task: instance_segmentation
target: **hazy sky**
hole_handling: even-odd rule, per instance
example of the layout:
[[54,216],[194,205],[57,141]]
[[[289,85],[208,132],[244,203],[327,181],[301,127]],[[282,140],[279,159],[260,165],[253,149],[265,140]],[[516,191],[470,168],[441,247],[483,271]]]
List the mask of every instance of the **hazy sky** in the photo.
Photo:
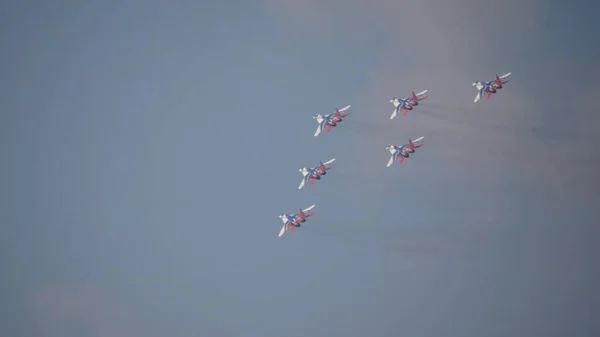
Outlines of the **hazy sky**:
[[[0,335],[5,337],[320,336],[592,337],[599,335],[600,285],[599,131],[600,47],[597,42],[597,4],[593,1],[568,2],[534,0],[286,1],[62,1],[4,1],[0,6],[0,109],[2,172],[0,215]],[[429,88],[429,98],[407,116],[390,120],[390,98]],[[314,113],[329,113],[349,103],[353,114],[339,128],[315,138]],[[293,212],[314,203],[316,214],[301,229],[278,240],[281,212]],[[491,99],[473,103],[476,92],[470,83],[512,71],[512,81]],[[298,168],[336,157],[336,167],[317,184],[297,191],[301,177]],[[425,146],[403,163],[386,169],[388,144],[400,144],[423,135]]]

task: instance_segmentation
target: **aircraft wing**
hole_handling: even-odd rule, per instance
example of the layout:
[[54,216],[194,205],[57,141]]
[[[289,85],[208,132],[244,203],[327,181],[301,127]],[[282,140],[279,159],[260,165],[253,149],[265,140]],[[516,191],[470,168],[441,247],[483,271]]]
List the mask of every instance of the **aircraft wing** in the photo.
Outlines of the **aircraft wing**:
[[318,127],[314,135],[315,137],[317,136],[321,133],[322,129],[322,125],[321,122],[318,126]]
[[424,139],[424,137],[420,137],[411,141],[414,143],[418,142]]
[[307,176],[308,178],[308,175],[303,177],[301,182],[298,188],[298,189],[302,189],[305,185],[308,179]]
[[342,112],[348,110],[351,106],[352,105],[348,105],[340,109],[337,110],[340,112]]
[[482,95],[482,90],[483,92],[482,88],[480,89],[479,90],[474,100],[474,103],[478,102],[480,99]]
[[419,96],[423,96],[426,92],[427,94],[428,90],[424,90],[421,92],[416,94],[417,97],[420,98],[422,98]]
[[286,231],[286,226],[287,228],[286,224],[284,224],[281,229],[278,235],[278,237],[280,237],[284,235]]
[[399,106],[396,106],[396,107],[393,111],[390,117],[390,119],[394,119],[397,115],[398,114]]
[[335,158],[332,159],[323,163],[324,165],[328,165],[332,163],[337,159]]
[[392,154],[386,166],[386,167],[390,167],[393,164],[394,160],[395,154],[396,153]]
[[314,204],[302,210],[303,214],[305,212],[307,212],[313,209],[316,205],[314,205]]
[[500,79],[504,79],[510,76],[511,74],[511,72],[510,72],[508,73],[507,73],[501,76],[499,76]]

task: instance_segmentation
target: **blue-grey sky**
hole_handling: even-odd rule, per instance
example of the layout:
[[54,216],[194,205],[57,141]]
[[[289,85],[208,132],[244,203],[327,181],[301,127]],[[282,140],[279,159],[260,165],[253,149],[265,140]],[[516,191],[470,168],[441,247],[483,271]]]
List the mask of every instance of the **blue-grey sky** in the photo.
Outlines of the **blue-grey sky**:
[[[295,1],[56,1],[8,1],[0,5],[0,110],[2,170],[0,217],[0,335],[9,337],[308,336],[588,337],[599,336],[600,282],[598,262],[600,165],[597,98],[600,94],[600,58],[594,2],[525,0]],[[512,81],[494,98],[474,104],[473,81],[512,71]],[[386,145],[425,135],[424,147],[402,164],[387,168]],[[313,114],[329,112],[352,103],[352,114],[340,128],[316,138]],[[316,215],[293,234],[277,239],[280,212],[293,212],[314,203]],[[389,98],[428,88],[430,97],[407,116],[389,120],[392,109]],[[297,191],[301,176],[296,170],[335,157],[337,166],[317,184]]]

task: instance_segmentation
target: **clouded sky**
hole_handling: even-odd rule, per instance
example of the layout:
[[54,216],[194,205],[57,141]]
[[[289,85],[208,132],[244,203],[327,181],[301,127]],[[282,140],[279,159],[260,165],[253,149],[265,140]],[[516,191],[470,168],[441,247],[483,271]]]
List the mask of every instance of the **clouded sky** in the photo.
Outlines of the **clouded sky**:
[[[471,0],[349,1],[105,1],[10,1],[0,6],[2,169],[0,220],[0,336],[48,337],[119,336],[434,336],[591,337],[600,334],[596,317],[600,300],[598,262],[600,165],[597,98],[600,93],[600,48],[596,43],[598,5],[590,1],[563,2],[534,0],[478,1]],[[327,113],[351,103],[350,118],[330,133],[314,138],[314,113]],[[493,98],[473,104],[476,92],[470,83],[512,71],[512,81]],[[278,240],[281,212],[293,212],[314,203],[316,213],[301,229]],[[388,120],[393,108],[388,100],[428,88],[430,97],[405,117]],[[386,144],[401,144],[423,135],[425,145],[402,164],[387,168]],[[297,169],[336,157],[335,169],[315,185],[297,191],[301,176]]]

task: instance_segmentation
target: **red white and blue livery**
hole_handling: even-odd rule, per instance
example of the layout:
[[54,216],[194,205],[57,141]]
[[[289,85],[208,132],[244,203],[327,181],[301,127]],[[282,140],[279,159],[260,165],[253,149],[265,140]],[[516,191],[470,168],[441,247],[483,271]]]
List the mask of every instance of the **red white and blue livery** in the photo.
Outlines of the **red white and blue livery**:
[[474,104],[479,101],[483,95],[486,95],[488,99],[500,89],[502,89],[504,84],[511,81],[507,79],[511,74],[510,72],[501,76],[497,75],[495,80],[487,82],[479,81],[473,82],[472,84],[478,91],[478,92],[474,100]]
[[302,173],[303,177],[298,189],[302,189],[309,180],[313,184],[323,176],[327,174],[327,170],[331,169],[331,164],[337,159],[333,158],[328,161],[324,162],[320,161],[320,165],[316,167],[310,168],[304,167],[298,170]]
[[293,233],[297,227],[301,227],[302,222],[303,223],[307,221],[305,219],[315,214],[310,212],[315,206],[314,204],[298,212],[300,213],[290,214],[282,213],[279,217],[284,223],[277,237],[283,236],[289,229]]
[[348,104],[345,108],[337,109],[335,113],[325,115],[319,114],[314,115],[313,118],[316,119],[319,124],[317,129],[314,135],[315,137],[319,135],[324,128],[327,132],[329,132],[340,123],[342,122],[345,117],[352,113],[347,113],[343,114],[341,113],[347,110],[352,106]]
[[421,137],[414,140],[409,139],[408,143],[401,146],[391,145],[386,146],[386,149],[392,154],[386,166],[389,167],[397,160],[401,163],[407,158],[408,158],[410,154],[415,152],[415,149],[421,147],[423,144],[416,145],[415,143],[419,142],[425,138]]
[[408,111],[413,110],[413,107],[419,105],[419,101],[423,100],[427,98],[427,96],[423,96],[428,92],[428,90],[424,90],[416,95],[413,90],[412,96],[404,99],[395,97],[389,101],[394,105],[394,109],[390,118],[391,119],[395,118],[399,112],[402,112],[402,115],[405,116],[407,115]]

